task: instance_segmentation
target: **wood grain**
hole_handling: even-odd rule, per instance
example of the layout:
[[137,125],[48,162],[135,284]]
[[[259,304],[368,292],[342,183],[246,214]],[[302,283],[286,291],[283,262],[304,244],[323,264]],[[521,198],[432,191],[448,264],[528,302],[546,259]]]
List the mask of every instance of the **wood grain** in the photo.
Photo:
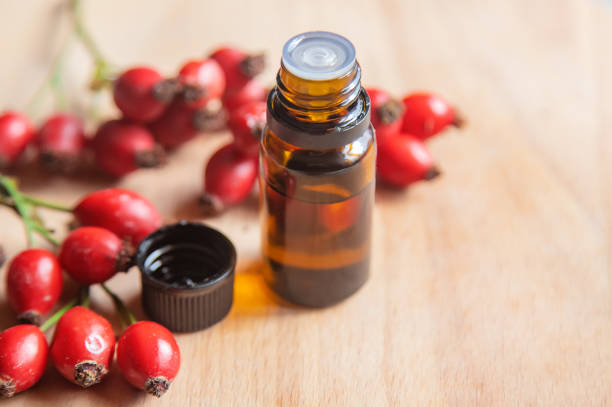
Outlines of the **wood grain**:
[[[268,54],[270,63],[264,77],[271,84],[283,42],[294,33],[314,29],[332,30],[350,37],[357,47],[366,85],[378,85],[400,94],[413,89],[434,89],[458,104],[470,121],[464,132],[450,131],[429,144],[445,175],[437,181],[399,192],[380,188],[377,192],[375,255],[371,280],[358,294],[338,306],[322,310],[303,309],[280,303],[267,289],[259,272],[256,198],[209,222],[231,236],[240,252],[234,309],[225,321],[201,333],[178,335],[184,362],[180,373],[168,394],[158,401],[130,388],[115,369],[105,383],[83,392],[61,378],[52,367],[37,387],[3,404],[9,406],[155,405],[184,406],[422,406],[426,405],[539,406],[599,406],[612,404],[612,300],[611,296],[612,202],[612,4],[602,1],[560,0],[497,2],[432,0],[376,1],[242,2],[238,10],[233,2],[112,1],[86,2],[86,19],[107,57],[120,66],[141,63],[155,64],[170,75],[187,58],[202,56],[219,43],[233,43]],[[152,199],[168,220],[200,217],[193,200],[199,191],[203,161],[230,136],[223,133],[199,138],[175,153],[162,170],[139,171],[116,183],[87,173],[73,180],[48,176],[30,168],[20,171],[23,187],[32,194],[71,204],[86,192],[114,184],[133,189]],[[0,34],[3,56],[0,72],[0,106],[22,108],[38,86],[69,30],[59,0],[0,3]],[[69,54],[64,78],[74,109],[81,109],[90,98],[84,89],[91,65],[79,47]],[[25,246],[19,221],[9,211],[1,210],[0,240],[11,256]],[[111,284],[141,315],[137,271],[114,278]],[[95,308],[115,321],[110,303],[97,288],[94,292]],[[5,303],[3,280],[0,284],[0,324],[6,328],[14,320]],[[68,218],[45,212],[45,217],[61,230]],[[101,99],[103,116],[114,114],[108,99]],[[39,119],[51,109],[49,100],[34,115]]]

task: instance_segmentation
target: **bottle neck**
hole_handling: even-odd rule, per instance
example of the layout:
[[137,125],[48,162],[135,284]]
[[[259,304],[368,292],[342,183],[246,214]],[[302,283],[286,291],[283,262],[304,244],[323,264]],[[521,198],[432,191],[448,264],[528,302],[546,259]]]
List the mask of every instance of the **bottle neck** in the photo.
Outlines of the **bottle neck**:
[[344,76],[327,80],[308,80],[294,75],[282,65],[277,75],[278,100],[280,107],[286,115],[300,122],[318,124],[328,124],[332,126],[341,125],[348,118],[350,110],[359,100],[361,88],[361,72],[359,64],[355,63],[353,70]]

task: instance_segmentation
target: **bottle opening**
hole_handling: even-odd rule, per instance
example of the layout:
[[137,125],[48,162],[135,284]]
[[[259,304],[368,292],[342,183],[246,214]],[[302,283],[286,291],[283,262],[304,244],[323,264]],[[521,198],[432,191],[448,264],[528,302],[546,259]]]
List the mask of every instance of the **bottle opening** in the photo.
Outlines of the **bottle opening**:
[[165,287],[189,289],[202,287],[215,282],[227,274],[229,270],[233,269],[235,262],[235,254],[233,246],[229,240],[218,231],[199,224],[184,222],[179,223],[162,228],[145,238],[139,247],[136,256],[136,261],[141,271],[144,275]]
[[319,81],[328,80],[341,77],[353,71],[356,62],[355,57],[355,49],[352,43],[346,38],[337,34],[323,31],[314,31],[300,34],[295,36],[288,41],[283,48],[282,64],[291,73],[303,79]]

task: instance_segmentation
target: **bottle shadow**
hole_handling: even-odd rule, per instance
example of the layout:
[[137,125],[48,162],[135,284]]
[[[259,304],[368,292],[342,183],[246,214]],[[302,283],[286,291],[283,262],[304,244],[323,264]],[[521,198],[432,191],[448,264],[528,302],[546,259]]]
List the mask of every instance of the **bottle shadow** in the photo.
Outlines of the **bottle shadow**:
[[[269,312],[273,310],[277,313],[291,313],[308,311],[313,309],[293,304],[284,300],[271,290],[265,280],[263,274],[263,269],[264,265],[262,261],[258,260],[249,263],[237,269],[234,279],[234,298],[232,307],[226,319],[235,319],[266,317]],[[149,318],[144,311],[142,306],[140,293],[124,299],[127,306],[138,320]]]
[[[284,300],[271,290],[265,280],[263,274],[263,269],[264,265],[262,261],[258,260],[249,263],[237,269],[234,279],[234,298],[232,307],[226,319],[239,320],[243,319],[264,318],[273,310],[276,314],[287,314],[312,311],[317,309],[298,306]],[[132,312],[137,320],[150,319],[143,310],[140,293],[137,293],[128,298],[124,298],[126,305]]]
[[234,319],[265,317],[271,310],[283,314],[312,311],[312,309],[299,306],[284,300],[273,291],[266,282],[263,273],[264,264],[262,260],[257,260],[250,263],[238,270],[235,276],[234,289],[234,303],[231,311],[229,317]]

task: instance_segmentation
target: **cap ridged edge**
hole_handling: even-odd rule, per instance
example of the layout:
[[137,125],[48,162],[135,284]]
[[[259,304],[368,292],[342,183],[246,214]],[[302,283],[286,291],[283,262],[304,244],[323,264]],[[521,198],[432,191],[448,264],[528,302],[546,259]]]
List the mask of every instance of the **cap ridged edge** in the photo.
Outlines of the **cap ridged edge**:
[[234,272],[220,281],[207,292],[191,292],[187,289],[180,292],[161,289],[143,278],[142,306],[147,315],[155,321],[176,332],[191,332],[201,330],[213,325],[223,319],[229,312],[233,303],[233,292]]

